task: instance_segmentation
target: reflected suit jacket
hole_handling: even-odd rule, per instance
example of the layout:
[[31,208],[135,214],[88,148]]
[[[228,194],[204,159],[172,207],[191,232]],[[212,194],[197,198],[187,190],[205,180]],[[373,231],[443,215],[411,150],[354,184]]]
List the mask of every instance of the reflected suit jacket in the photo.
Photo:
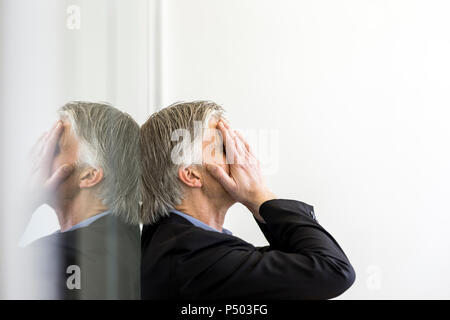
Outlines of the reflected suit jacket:
[[316,220],[312,206],[298,201],[277,199],[267,201],[261,205],[259,211],[266,223],[257,223],[270,245],[265,247],[257,247],[235,236],[213,231],[208,231],[198,227],[179,215],[173,214],[160,220],[156,224],[144,226],[141,239],[141,295],[142,299],[326,299],[337,297],[354,283],[355,273],[348,259],[336,241]]
[[[34,279],[37,283],[38,294],[29,298],[48,299],[140,299],[140,277],[139,273],[140,257],[140,233],[139,226],[133,226],[125,223],[113,214],[109,214],[98,219],[87,226],[71,231],[55,233],[35,241],[24,249],[27,255],[33,255],[35,263],[34,268],[36,275]],[[73,268],[68,270],[70,266],[79,266],[80,284],[79,288],[73,286],[77,283],[72,276],[76,273]]]

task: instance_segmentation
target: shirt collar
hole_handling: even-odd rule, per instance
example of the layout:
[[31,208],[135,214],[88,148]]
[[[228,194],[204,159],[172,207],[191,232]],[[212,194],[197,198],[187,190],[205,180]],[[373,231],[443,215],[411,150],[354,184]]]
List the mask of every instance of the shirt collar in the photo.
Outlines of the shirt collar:
[[[95,221],[104,216],[110,213],[110,211],[108,210],[103,212],[88,218],[71,227],[70,229],[63,231],[62,232],[74,231],[74,230],[89,226],[91,224]],[[58,231],[60,232],[62,231]]]
[[[194,225],[208,231],[212,231],[219,232],[219,233],[221,232],[217,230],[199,220],[189,215],[177,210],[173,209],[169,211],[173,213],[174,213],[186,219],[192,223]],[[232,235],[232,232],[224,228],[222,228],[222,233],[230,235]]]

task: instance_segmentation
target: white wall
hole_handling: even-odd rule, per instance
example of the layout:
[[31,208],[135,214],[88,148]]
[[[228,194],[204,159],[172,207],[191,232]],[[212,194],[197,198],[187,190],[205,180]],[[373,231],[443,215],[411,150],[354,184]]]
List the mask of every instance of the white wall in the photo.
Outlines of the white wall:
[[[119,0],[1,0],[1,33],[0,70],[2,125],[2,189],[9,192],[2,194],[2,230],[17,219],[10,210],[17,199],[15,176],[23,171],[24,152],[53,119],[56,108],[70,99],[108,101],[127,111],[141,123],[151,111],[179,100],[212,99],[228,109],[228,116],[236,128],[275,130],[279,134],[274,170],[268,177],[268,183],[279,197],[299,199],[314,205],[320,223],[333,234],[347,253],[357,272],[357,283],[341,298],[450,298],[450,251],[448,185],[450,174],[448,143],[450,132],[447,127],[450,79],[449,3],[445,1],[293,0],[138,0],[131,1]],[[237,204],[227,217],[226,228],[258,246],[266,243],[249,213]],[[55,217],[45,207],[28,232],[29,240],[57,228]],[[74,4],[81,8],[81,29],[67,29],[67,7]]]
[[[299,199],[314,205],[320,223],[332,233],[342,246],[354,265],[357,275],[357,283],[341,298],[450,298],[450,214],[449,194],[450,164],[448,119],[450,115],[450,43],[448,33],[450,26],[448,1],[378,1],[358,0],[350,1],[316,0],[312,1],[238,0],[171,0],[165,2],[164,47],[164,105],[178,100],[211,99],[225,106],[233,124],[239,128],[270,128],[278,130],[280,135],[278,172],[268,177],[269,184],[280,197]],[[236,234],[257,244],[265,243],[249,213],[237,205],[229,215],[226,226]]]

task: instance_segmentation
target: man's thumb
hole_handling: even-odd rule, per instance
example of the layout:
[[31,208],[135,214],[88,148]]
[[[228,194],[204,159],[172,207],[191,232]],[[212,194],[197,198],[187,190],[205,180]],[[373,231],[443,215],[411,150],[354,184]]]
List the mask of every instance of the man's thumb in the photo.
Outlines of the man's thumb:
[[73,165],[65,164],[57,169],[47,181],[46,183],[47,187],[51,189],[55,188],[61,183],[74,171],[74,167]]
[[206,168],[210,174],[214,177],[219,180],[222,176],[220,171],[220,167],[218,165],[210,164],[205,164]]

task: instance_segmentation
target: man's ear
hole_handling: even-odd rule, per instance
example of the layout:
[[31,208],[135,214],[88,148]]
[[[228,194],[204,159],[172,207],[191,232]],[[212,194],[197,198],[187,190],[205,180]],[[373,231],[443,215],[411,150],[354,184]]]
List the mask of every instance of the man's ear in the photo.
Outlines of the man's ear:
[[103,170],[100,168],[95,168],[91,167],[81,170],[79,186],[81,189],[86,188],[91,188],[93,187],[102,181],[104,176]]
[[202,180],[199,168],[196,166],[191,166],[183,167],[183,166],[178,169],[178,178],[186,185],[193,188],[201,188],[202,186]]

